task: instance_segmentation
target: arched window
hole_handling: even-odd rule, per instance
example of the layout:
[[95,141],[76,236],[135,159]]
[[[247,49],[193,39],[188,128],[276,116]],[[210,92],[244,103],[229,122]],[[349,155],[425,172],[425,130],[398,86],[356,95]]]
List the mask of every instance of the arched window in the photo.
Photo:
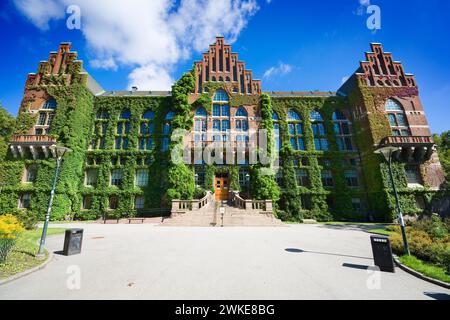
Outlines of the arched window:
[[147,111],[143,114],[142,119],[149,120],[154,120],[155,116],[155,113],[152,111]]
[[149,110],[142,115],[142,117],[140,125],[140,132],[138,146],[139,150],[145,151],[143,150],[145,150],[149,151],[153,149],[153,144],[154,124],[155,114],[153,111]]
[[42,109],[47,110],[56,110],[57,106],[57,103],[55,99],[50,99],[48,100],[43,104]]
[[248,117],[248,114],[245,108],[241,107],[237,110],[236,115],[236,117]]
[[55,116],[55,111],[57,107],[57,103],[55,99],[48,99],[42,106],[39,113],[38,120],[36,124],[35,133],[37,135],[43,135],[50,134],[51,127],[53,120]]
[[207,112],[205,108],[201,107],[196,110],[194,120],[195,142],[202,142],[207,141]]
[[[246,132],[249,130],[248,119],[248,114],[245,108],[241,107],[237,110],[236,115],[236,131],[239,132]],[[241,139],[244,141],[247,139],[244,135]]]
[[311,124],[314,136],[314,140],[315,148],[318,151],[328,151],[329,149],[329,145],[328,140],[326,137],[325,127],[324,124],[324,120],[322,116],[319,112],[314,110],[315,111],[311,111],[310,116]]
[[332,117],[333,121],[334,129],[338,146],[340,151],[353,151],[354,149],[352,138],[351,123],[344,114],[340,111],[334,112]]
[[165,120],[170,121],[174,119],[175,115],[175,114],[174,112],[170,112],[166,115]]
[[207,117],[207,112],[205,108],[201,107],[199,108],[198,108],[195,114],[195,117]]
[[291,145],[293,149],[297,151],[299,150],[303,151],[306,150],[303,136],[304,134],[302,119],[300,115],[296,112],[292,110],[289,110],[288,115],[288,131]]
[[120,119],[124,120],[128,120],[131,119],[131,111],[129,110],[125,110],[121,112]]
[[411,136],[411,133],[407,119],[404,109],[400,103],[393,99],[388,99],[385,106],[385,110],[387,113],[390,125],[392,130],[392,134],[395,136]]
[[223,90],[219,89],[221,90],[217,90],[213,98],[213,102],[229,102],[229,97],[227,93]]
[[109,118],[110,117],[108,112],[106,111],[99,111],[97,114],[97,120],[108,120]]
[[296,112],[292,110],[291,109],[288,113],[288,121],[302,121],[302,119],[300,115]]
[[311,119],[311,121],[318,121],[322,122],[324,121],[322,115],[317,111],[311,111],[310,117]]
[[228,136],[230,128],[230,115],[229,96],[224,90],[220,89],[215,92],[213,99],[213,116],[212,114],[213,122],[213,129],[214,133],[213,137],[213,141],[229,141]]

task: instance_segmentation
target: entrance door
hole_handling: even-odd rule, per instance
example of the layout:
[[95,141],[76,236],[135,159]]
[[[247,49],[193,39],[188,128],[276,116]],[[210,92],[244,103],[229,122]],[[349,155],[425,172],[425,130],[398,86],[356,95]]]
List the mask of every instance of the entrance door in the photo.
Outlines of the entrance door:
[[216,177],[215,180],[215,190],[216,200],[219,201],[224,201],[228,200],[229,192],[229,182],[228,178],[224,177]]

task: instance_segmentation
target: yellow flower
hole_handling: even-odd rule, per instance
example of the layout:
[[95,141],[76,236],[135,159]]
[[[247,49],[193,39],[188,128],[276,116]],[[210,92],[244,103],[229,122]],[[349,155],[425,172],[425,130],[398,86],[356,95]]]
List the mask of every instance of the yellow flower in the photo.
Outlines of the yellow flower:
[[16,217],[10,214],[6,215],[4,215],[0,216],[0,239],[16,239],[20,233],[24,231],[24,229],[21,224],[17,219]]

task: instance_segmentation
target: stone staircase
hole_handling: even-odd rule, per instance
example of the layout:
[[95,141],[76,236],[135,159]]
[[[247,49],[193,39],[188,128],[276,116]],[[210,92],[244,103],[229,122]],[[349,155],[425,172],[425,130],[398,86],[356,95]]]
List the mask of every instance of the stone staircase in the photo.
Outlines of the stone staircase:
[[189,211],[175,215],[170,218],[165,219],[160,226],[167,227],[281,227],[285,226],[281,221],[275,218],[272,212],[268,212],[257,210],[247,210],[232,206],[225,203],[221,203],[216,201],[211,201],[210,203],[198,211]]

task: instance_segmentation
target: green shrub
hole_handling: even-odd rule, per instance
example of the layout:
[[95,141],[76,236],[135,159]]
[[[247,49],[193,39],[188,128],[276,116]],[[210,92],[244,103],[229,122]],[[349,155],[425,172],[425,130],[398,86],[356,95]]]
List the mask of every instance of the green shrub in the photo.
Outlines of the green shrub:
[[413,222],[411,226],[416,230],[424,231],[425,232],[433,238],[431,239],[445,239],[449,234],[448,227],[439,217],[435,216],[434,216],[430,219],[424,219],[419,221]]
[[23,231],[23,227],[16,217],[10,214],[0,216],[0,263],[5,262],[8,255],[11,250],[14,246],[16,241],[19,236]]

